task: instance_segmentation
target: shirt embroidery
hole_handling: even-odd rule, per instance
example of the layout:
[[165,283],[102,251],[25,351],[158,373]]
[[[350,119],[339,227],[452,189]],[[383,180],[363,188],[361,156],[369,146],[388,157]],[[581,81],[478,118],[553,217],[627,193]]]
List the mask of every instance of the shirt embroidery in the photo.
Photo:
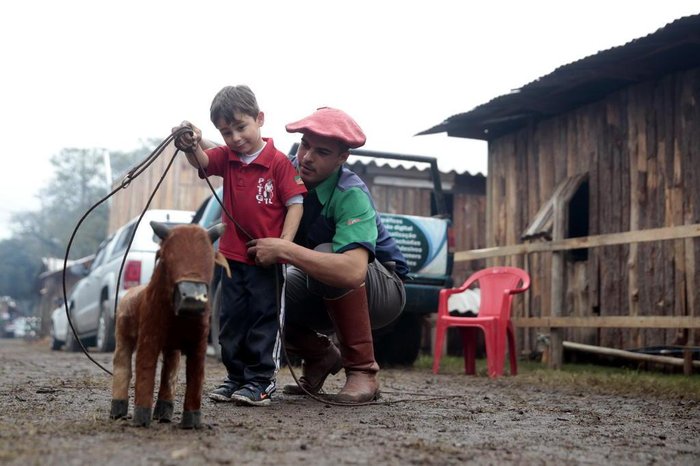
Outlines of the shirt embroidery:
[[274,187],[272,179],[258,178],[256,199],[259,204],[271,205],[273,200],[274,194]]

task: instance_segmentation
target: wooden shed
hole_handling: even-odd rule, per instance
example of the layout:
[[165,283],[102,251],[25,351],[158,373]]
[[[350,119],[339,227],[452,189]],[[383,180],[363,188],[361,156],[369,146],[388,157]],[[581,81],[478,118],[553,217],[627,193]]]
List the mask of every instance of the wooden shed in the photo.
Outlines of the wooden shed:
[[679,344],[700,344],[700,333],[696,329],[700,315],[700,55],[700,15],[681,18],[644,37],[565,65],[509,94],[494,99],[470,111],[450,117],[420,134],[447,132],[449,136],[488,140],[486,245],[501,248],[497,253],[470,251],[455,255],[458,261],[487,257],[489,265],[506,264],[526,268],[532,276],[532,286],[515,317],[520,318],[519,343],[527,351],[534,346],[536,333],[552,327],[562,328],[560,339],[624,349]]

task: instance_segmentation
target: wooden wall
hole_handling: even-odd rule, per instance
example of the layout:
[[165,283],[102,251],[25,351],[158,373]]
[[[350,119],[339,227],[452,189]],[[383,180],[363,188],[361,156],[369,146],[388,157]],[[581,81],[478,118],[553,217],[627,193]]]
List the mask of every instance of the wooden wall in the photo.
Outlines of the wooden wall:
[[[485,248],[486,244],[486,177],[474,177],[467,175],[456,176],[453,191],[453,227],[455,239],[455,251],[461,251]],[[465,262],[455,262],[452,276],[456,286],[461,285],[470,275],[486,266],[486,261],[482,260]]]
[[[174,146],[169,144],[155,162],[125,188],[116,193],[111,199],[109,225],[109,233],[112,233],[142,212],[164,173],[167,173],[149,206],[150,209],[162,209],[195,210],[212,193],[205,180],[199,178],[197,172],[187,161],[183,153],[178,153],[173,162]],[[213,177],[209,179],[213,187],[221,186],[221,178]],[[114,190],[120,185],[121,180],[113,185]]]
[[[486,247],[486,179],[483,175],[457,174],[453,172],[441,174],[446,197],[451,197],[451,210],[452,225],[455,241],[454,251],[477,249]],[[381,185],[374,182],[375,176],[396,176],[406,179],[415,179],[430,180],[429,172],[413,169],[378,167],[371,165],[354,165],[349,167],[358,174],[367,185],[371,192],[378,210],[385,213],[425,216],[432,216],[431,203],[432,189],[414,187]],[[470,275],[485,266],[485,261],[455,262],[452,275],[455,284],[461,284]]]
[[[520,235],[559,182],[572,175],[587,172],[589,183],[589,235],[696,223],[700,221],[700,71],[696,68],[630,87],[610,95],[602,100],[550,119],[532,123],[528,127],[490,142],[487,190],[487,212],[486,235],[487,247],[521,243]],[[621,315],[698,315],[700,303],[700,276],[696,265],[700,260],[700,239],[689,239],[589,249],[587,260],[578,262],[567,261],[567,294],[562,316]],[[551,259],[549,254],[532,254],[527,256],[490,260],[489,265],[506,264],[527,268],[532,276],[532,288],[515,313],[520,316],[545,316],[550,314],[550,281]],[[618,348],[629,348],[673,344],[679,334],[675,330],[569,329],[564,339]],[[519,339],[526,348],[535,336],[533,331]],[[697,346],[700,335],[691,336]]]

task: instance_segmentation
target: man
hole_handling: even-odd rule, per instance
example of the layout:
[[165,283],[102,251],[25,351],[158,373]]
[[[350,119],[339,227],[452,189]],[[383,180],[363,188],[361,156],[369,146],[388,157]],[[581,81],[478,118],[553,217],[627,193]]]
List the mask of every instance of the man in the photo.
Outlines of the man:
[[[288,351],[303,358],[303,371],[300,384],[308,392],[319,393],[327,376],[345,368],[346,384],[332,400],[348,403],[360,403],[374,400],[379,396],[378,367],[374,357],[372,331],[390,324],[399,316],[405,303],[405,292],[402,280],[408,271],[405,259],[381,222],[368,189],[359,177],[344,166],[351,148],[361,147],[366,139],[360,127],[351,117],[341,110],[324,107],[305,118],[285,126],[289,133],[302,133],[301,144],[294,162],[309,192],[304,201],[304,213],[294,243],[273,237],[250,241],[249,252],[260,265],[287,262],[285,339]],[[298,386],[285,386],[283,392],[289,394],[305,394]],[[335,330],[339,344],[339,348],[324,334]]]

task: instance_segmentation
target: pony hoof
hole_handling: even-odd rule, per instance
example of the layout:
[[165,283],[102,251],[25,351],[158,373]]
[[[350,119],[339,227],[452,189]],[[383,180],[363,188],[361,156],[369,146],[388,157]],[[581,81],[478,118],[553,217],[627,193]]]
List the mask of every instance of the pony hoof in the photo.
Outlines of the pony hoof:
[[134,409],[132,424],[137,427],[149,427],[151,422],[152,416],[152,408],[142,407],[136,406]]
[[202,428],[201,415],[201,410],[196,410],[194,411],[185,411],[183,412],[181,421],[179,425],[180,429],[198,429]]
[[111,419],[115,420],[119,419],[126,418],[128,413],[128,400],[112,399],[111,403],[110,418]]
[[173,414],[174,410],[174,405],[173,401],[170,401],[158,399],[156,402],[154,410],[153,418],[157,420],[162,423],[168,423],[172,421]]

